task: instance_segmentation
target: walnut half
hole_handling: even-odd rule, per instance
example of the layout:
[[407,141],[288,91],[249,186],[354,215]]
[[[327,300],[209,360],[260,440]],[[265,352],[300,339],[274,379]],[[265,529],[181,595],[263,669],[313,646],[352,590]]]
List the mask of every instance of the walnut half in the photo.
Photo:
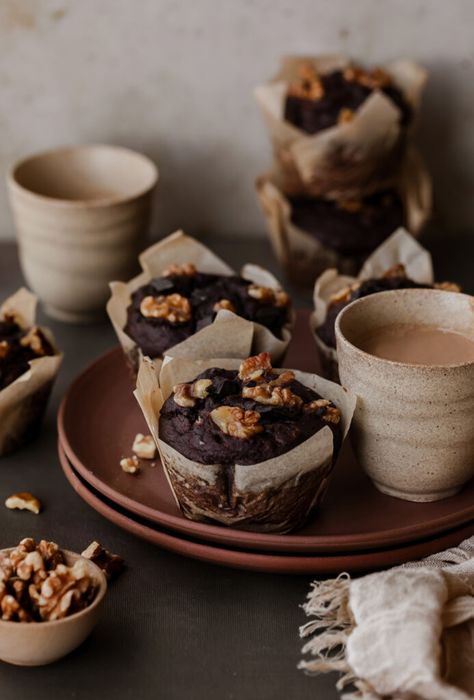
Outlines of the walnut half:
[[19,492],[8,497],[5,502],[5,506],[10,509],[28,510],[36,514],[39,514],[41,510],[41,501],[29,492]]
[[140,305],[140,312],[146,318],[163,319],[171,323],[178,323],[190,321],[192,314],[192,309],[189,300],[185,297],[176,293],[170,295],[150,296],[144,297]]
[[312,412],[317,412],[324,421],[337,424],[341,421],[341,411],[327,399],[317,399],[304,406],[304,410]]
[[197,275],[197,270],[194,264],[187,262],[189,263],[178,264],[174,263],[172,264],[164,270],[163,275],[164,277],[173,276],[187,276],[191,277]]
[[210,412],[210,417],[222,432],[230,436],[242,439],[247,439],[263,431],[263,427],[260,423],[260,415],[257,411],[245,410],[239,407],[225,406],[225,405],[216,408]]
[[260,379],[266,371],[271,371],[272,367],[270,354],[267,352],[263,352],[258,355],[250,357],[245,360],[240,364],[238,376],[243,381],[255,381]]
[[289,305],[289,297],[287,293],[282,290],[252,284],[248,288],[248,295],[255,299],[266,303],[270,303],[277,307],[284,307]]
[[267,384],[261,384],[254,387],[244,387],[242,391],[242,397],[248,398],[265,405],[292,407],[300,407],[303,403],[302,398],[298,396],[288,387],[273,386],[269,383]]
[[207,397],[209,388],[212,384],[212,380],[207,379],[196,380],[194,383],[184,383],[176,385],[173,388],[174,395],[173,399],[176,404],[182,407],[187,408],[195,406],[197,399],[203,399]]

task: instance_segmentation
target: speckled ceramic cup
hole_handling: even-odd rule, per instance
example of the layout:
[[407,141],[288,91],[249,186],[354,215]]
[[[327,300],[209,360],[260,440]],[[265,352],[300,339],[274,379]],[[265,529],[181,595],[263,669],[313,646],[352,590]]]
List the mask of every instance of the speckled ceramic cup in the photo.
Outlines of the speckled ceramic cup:
[[151,196],[159,176],[154,163],[143,155],[125,148],[106,145],[80,145],[37,154],[14,165],[7,178],[10,199],[17,231],[21,264],[26,280],[43,302],[48,314],[63,321],[87,322],[103,315],[109,294],[108,283],[114,279],[128,279],[134,272],[138,253],[144,247],[151,209]]
[[459,332],[474,340],[474,296],[430,289],[407,289],[379,293],[356,300],[341,312],[336,323],[337,350],[341,383],[358,397],[351,430],[354,447],[358,460],[380,491],[402,499],[421,502],[439,500],[452,495],[474,476],[474,362],[454,365],[417,365],[386,360],[364,352],[358,346],[368,334],[392,324],[417,324],[440,327]]

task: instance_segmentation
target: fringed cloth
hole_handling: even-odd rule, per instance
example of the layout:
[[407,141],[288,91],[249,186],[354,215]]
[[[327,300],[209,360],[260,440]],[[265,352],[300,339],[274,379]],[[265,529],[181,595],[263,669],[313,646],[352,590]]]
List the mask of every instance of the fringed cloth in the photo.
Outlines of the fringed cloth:
[[302,651],[311,657],[300,662],[299,668],[314,674],[338,671],[341,675],[336,687],[341,691],[343,700],[466,700],[474,697],[474,536],[456,547],[417,562],[352,580],[348,574],[342,574],[336,579],[314,582],[303,607],[310,620],[300,628],[300,636],[307,640]]

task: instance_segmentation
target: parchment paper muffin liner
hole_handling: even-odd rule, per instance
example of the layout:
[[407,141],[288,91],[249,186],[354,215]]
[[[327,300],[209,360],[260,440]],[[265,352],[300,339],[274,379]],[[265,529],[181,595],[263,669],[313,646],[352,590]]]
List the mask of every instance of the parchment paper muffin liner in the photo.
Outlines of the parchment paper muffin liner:
[[[225,263],[208,248],[182,231],[177,231],[144,251],[139,257],[142,270],[140,274],[128,282],[110,282],[111,296],[107,304],[107,312],[132,370],[136,374],[142,355],[141,350],[130,336],[123,330],[127,321],[127,308],[131,301],[131,295],[140,287],[148,283],[151,279],[161,276],[166,268],[173,264],[193,263],[199,272],[223,275],[231,275],[236,274],[232,268]],[[282,338],[278,338],[267,328],[260,324],[251,322],[254,327],[252,353],[269,352],[274,362],[279,362],[285,355],[291,336],[295,313],[291,312],[289,321],[282,329]],[[281,284],[270,272],[256,265],[246,264],[240,271],[241,276],[258,285],[281,290]],[[169,355],[173,355],[176,348],[181,355],[186,352],[187,340],[165,351]],[[201,339],[201,344],[206,343],[206,327],[196,333],[191,337]],[[217,344],[217,337],[213,336]]]
[[[252,351],[250,341],[241,359],[218,358],[197,360],[178,358],[164,363],[159,376],[154,366],[145,357],[140,366],[135,394],[158,448],[166,475],[178,505],[186,517],[200,521],[212,521],[239,528],[265,532],[287,532],[302,526],[312,510],[320,504],[325,493],[334,464],[333,436],[330,428],[326,426],[297,447],[278,457],[250,465],[204,464],[190,460],[159,438],[160,412],[163,404],[170,395],[175,384],[192,381],[199,373],[209,368],[238,369],[242,359]],[[357,400],[343,388],[318,376],[295,370],[296,379],[334,402],[342,412],[342,436],[346,436]],[[235,324],[234,337],[239,336],[242,319],[235,317],[229,321]]]
[[328,303],[331,296],[354,282],[368,279],[381,277],[389,268],[398,264],[404,264],[408,278],[422,284],[433,284],[434,278],[431,254],[425,249],[403,228],[399,228],[367,259],[357,277],[349,276],[340,274],[337,269],[329,269],[320,275],[315,283],[313,296],[314,310],[310,318],[310,327],[317,346],[324,375],[334,381],[339,381],[337,355],[336,349],[326,345],[316,333],[317,329],[325,322],[327,315]]
[[[270,133],[276,165],[280,170],[285,192],[302,193],[335,198],[342,197],[351,198],[383,189],[392,183],[404,154],[407,133],[410,129],[400,125],[400,111],[390,98],[380,91],[374,91],[357,110],[349,123],[334,126],[310,136],[284,119],[285,103],[289,85],[298,77],[298,69],[303,64],[312,64],[318,73],[323,74],[348,67],[351,63],[346,57],[339,55],[289,56],[283,58],[280,71],[274,80],[255,88],[255,96]],[[383,67],[404,96],[416,117],[427,74],[424,68],[409,60],[399,60]]]
[[[62,360],[62,354],[57,351],[53,336],[48,329],[40,328],[55,350],[55,355],[40,357],[29,362],[29,369],[13,382],[0,391],[0,457],[10,453],[24,444],[38,432],[42,421],[52,387]],[[20,288],[17,292],[4,301],[0,309],[0,320],[11,315],[21,328],[26,330],[35,325],[35,320],[37,297],[25,288]]]
[[[336,267],[341,273],[356,275],[368,255],[345,255],[324,244],[313,234],[293,224],[291,220],[291,205],[285,194],[278,176],[275,172],[267,172],[258,177],[256,183],[257,196],[265,217],[268,233],[274,252],[289,278],[300,286],[313,287],[315,278],[326,269]],[[397,188],[402,199],[408,228],[414,236],[418,236],[431,215],[432,202],[431,179],[418,153],[411,149],[407,154],[402,167]]]

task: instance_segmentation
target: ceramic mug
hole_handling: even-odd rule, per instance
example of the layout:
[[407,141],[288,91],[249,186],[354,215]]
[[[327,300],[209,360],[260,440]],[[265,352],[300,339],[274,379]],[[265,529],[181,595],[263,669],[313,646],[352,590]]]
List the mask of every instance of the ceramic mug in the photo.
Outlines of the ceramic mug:
[[367,353],[359,347],[363,337],[379,328],[395,324],[416,324],[434,326],[459,332],[474,340],[474,297],[458,293],[427,289],[407,289],[379,293],[354,301],[339,314],[336,323],[337,350],[341,383],[358,397],[351,430],[353,443],[357,459],[381,492],[406,500],[422,502],[439,500],[454,494],[474,475],[474,362],[449,365],[430,365],[410,364],[388,360]]
[[88,322],[102,315],[109,294],[108,283],[114,279],[128,279],[133,273],[139,251],[143,248],[151,211],[151,198],[158,179],[158,171],[153,162],[143,155],[125,148],[106,145],[81,145],[40,153],[19,162],[10,170],[7,178],[8,190],[18,237],[20,261],[27,282],[44,303],[46,312],[52,317],[71,322]]

